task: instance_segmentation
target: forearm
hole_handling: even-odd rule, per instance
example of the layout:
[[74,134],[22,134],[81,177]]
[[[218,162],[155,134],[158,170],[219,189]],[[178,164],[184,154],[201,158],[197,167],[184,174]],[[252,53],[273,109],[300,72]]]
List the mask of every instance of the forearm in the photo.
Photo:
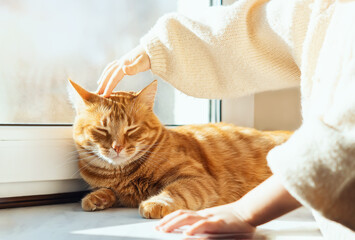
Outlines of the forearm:
[[[351,76],[342,81],[349,81],[348,85],[337,79],[328,80],[322,80],[332,88],[334,81],[339,86],[333,94],[331,99],[325,92],[332,92],[327,89],[323,90],[324,98],[319,100],[321,102],[332,101],[332,109],[327,109],[323,116],[327,121],[317,119],[310,114],[319,114],[316,108],[319,104],[313,104],[314,109],[309,109],[309,113],[311,117],[305,118],[302,125],[291,137],[287,142],[271,150],[268,154],[267,158],[269,167],[277,176],[292,195],[305,206],[313,209],[317,211],[327,218],[340,223],[354,230],[355,230],[355,209],[354,205],[355,199],[355,170],[354,151],[355,141],[354,137],[355,127],[354,123],[355,111],[355,103],[350,82]],[[347,103],[341,106],[340,102]]]
[[265,223],[283,215],[301,206],[301,204],[294,198],[290,195],[280,182],[276,176],[272,176],[245,195],[239,200],[233,204],[235,211],[248,223],[253,226],[257,226]]
[[[235,97],[273,89],[297,86],[299,82],[299,70],[290,52],[290,48],[283,39],[279,37],[279,33],[271,27],[264,13],[268,1],[258,0],[251,0],[247,1],[238,1],[231,6],[216,8],[212,8],[197,15],[194,19],[188,18],[180,14],[170,14],[161,18],[148,34],[141,39],[141,44],[149,55],[151,62],[151,71],[170,83],[175,87],[189,95],[206,98],[218,98]],[[278,11],[274,10],[267,15],[278,15]],[[283,8],[288,8],[288,4],[283,4]],[[289,5],[292,11],[294,5]],[[284,36],[287,40],[289,36]]]

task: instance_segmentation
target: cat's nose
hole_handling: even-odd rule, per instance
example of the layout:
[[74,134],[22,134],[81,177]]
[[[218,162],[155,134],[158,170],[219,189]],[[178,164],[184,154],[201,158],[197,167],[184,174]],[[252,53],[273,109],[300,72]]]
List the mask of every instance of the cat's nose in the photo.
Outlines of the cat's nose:
[[120,145],[117,145],[113,144],[112,147],[115,151],[118,155],[122,150],[124,148]]

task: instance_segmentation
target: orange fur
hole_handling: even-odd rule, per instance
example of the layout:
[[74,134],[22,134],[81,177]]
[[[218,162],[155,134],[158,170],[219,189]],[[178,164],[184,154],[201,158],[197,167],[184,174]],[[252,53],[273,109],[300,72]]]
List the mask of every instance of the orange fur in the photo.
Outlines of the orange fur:
[[82,200],[83,209],[89,211],[104,209],[116,205],[131,207],[139,207],[140,214],[146,218],[160,218],[177,209],[189,209],[196,210],[232,202],[237,200],[272,174],[266,164],[266,155],[273,147],[286,141],[292,133],[284,131],[265,132],[224,123],[183,126],[171,129],[164,127],[153,112],[154,97],[157,85],[156,81],[138,93],[128,92],[116,92],[107,99],[88,92],[76,84],[72,83],[82,99],[77,108],[77,114],[74,125],[74,138],[77,144],[79,156],[79,164],[81,176],[95,189]]

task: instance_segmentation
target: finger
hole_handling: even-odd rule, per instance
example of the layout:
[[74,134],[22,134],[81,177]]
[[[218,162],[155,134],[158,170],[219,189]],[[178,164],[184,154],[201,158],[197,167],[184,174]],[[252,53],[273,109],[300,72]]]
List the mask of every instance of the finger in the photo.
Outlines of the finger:
[[193,235],[201,233],[206,233],[208,229],[208,232],[214,232],[215,230],[215,226],[213,226],[217,224],[203,219],[199,221],[192,225],[189,229],[184,232],[184,234],[189,235]]
[[175,211],[167,215],[162,219],[159,222],[156,226],[156,229],[159,230],[159,228],[160,228],[168,222],[175,218],[176,217],[185,213],[192,212],[188,210],[178,210],[176,211]]
[[140,73],[140,66],[139,68],[141,61],[141,60],[143,57],[143,55],[140,55],[132,64],[123,66],[123,72],[127,75],[134,75],[138,73],[139,71]]
[[116,63],[117,63],[117,60],[116,60],[112,62],[107,65],[103,71],[98,81],[97,82],[98,86],[102,81],[104,76],[108,70],[109,69]]
[[138,60],[138,65],[137,63],[138,68],[138,72],[141,72],[149,70],[151,67],[149,56],[146,54],[142,54]]
[[101,94],[103,93],[110,78],[113,72],[119,67],[118,63],[116,63],[112,65],[111,66],[103,75],[100,82],[99,86],[97,90],[97,94]]
[[186,225],[190,225],[195,223],[204,218],[194,213],[185,213],[185,214],[178,216],[167,223],[160,229],[164,231],[164,232],[168,232],[173,231],[173,230]]
[[118,67],[119,69],[119,64],[118,62],[114,64],[106,71],[106,72],[103,76],[102,80],[98,88],[98,94],[102,94],[106,88],[107,85],[112,75],[115,71]]
[[104,91],[107,85],[107,84],[111,77],[114,71],[118,68],[119,68],[119,64],[117,63],[116,63],[112,65],[104,74],[101,81],[99,86],[98,89],[98,94],[102,94]]
[[110,96],[113,90],[121,79],[122,81],[122,77],[123,79],[124,74],[121,67],[119,67],[112,75],[105,89],[103,96],[106,97]]

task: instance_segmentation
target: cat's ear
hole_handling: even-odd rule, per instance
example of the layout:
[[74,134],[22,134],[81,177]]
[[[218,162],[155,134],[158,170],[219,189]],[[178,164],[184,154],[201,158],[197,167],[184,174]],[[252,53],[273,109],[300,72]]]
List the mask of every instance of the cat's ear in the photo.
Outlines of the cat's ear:
[[76,110],[87,104],[92,103],[98,100],[99,97],[97,95],[86,90],[74,82],[69,78],[68,80],[71,85],[75,91],[69,91],[70,98],[73,105]]
[[155,97],[157,90],[157,80],[154,80],[153,82],[149,84],[149,85],[139,92],[137,97],[139,102],[142,104],[144,104],[150,108],[151,109],[153,109]]

